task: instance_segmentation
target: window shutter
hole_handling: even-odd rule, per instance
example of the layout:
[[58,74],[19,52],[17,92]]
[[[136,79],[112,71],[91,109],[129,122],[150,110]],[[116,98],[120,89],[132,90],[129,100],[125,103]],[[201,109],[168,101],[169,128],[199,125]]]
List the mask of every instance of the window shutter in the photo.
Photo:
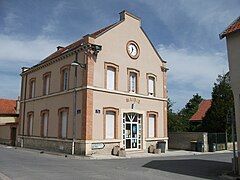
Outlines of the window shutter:
[[32,113],[29,117],[29,135],[32,135],[33,133],[33,117]]
[[154,78],[153,77],[149,77],[148,82],[148,87],[149,95],[154,95]]
[[45,94],[48,95],[49,93],[50,77],[48,76],[46,76],[45,83],[46,83],[45,86]]
[[106,139],[114,139],[115,129],[115,113],[113,112],[107,112],[106,115]]
[[44,118],[43,116],[44,120],[43,118],[44,123],[43,121],[44,125],[44,127],[43,134],[45,138],[47,135],[48,121],[48,114],[46,113],[44,113]]
[[155,137],[155,115],[150,115],[149,118],[149,124],[148,137]]
[[108,68],[107,71],[107,89],[114,90],[115,88],[115,77],[116,73],[115,75],[115,69],[113,68]]
[[61,119],[62,117],[62,130],[61,128],[62,133],[61,131],[62,138],[66,138],[67,132],[67,111],[66,113],[65,111],[61,113],[62,115]]

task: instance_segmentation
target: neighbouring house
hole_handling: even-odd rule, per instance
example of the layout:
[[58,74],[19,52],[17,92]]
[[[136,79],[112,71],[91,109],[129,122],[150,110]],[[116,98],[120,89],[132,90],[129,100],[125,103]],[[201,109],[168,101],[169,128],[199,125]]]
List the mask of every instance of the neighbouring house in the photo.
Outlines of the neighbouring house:
[[[236,126],[237,137],[238,153],[238,158],[240,157],[240,85],[239,81],[240,77],[240,16],[233,22],[219,35],[220,39],[222,39],[226,37],[227,48],[228,58],[230,78],[230,82],[234,97],[235,114]],[[239,173],[240,171],[240,166],[238,168]],[[238,161],[239,166],[240,164],[239,158]]]
[[160,56],[141,26],[141,19],[125,10],[120,13],[120,20],[115,23],[86,36],[79,40],[65,47],[58,46],[57,51],[30,68],[23,68],[21,75],[22,79],[20,109],[20,129],[18,139],[18,143],[23,147],[42,149],[67,153],[87,155],[94,153],[106,154],[110,154],[114,146],[119,146],[127,151],[146,151],[151,144],[155,146],[158,141],[162,140],[168,143],[167,126],[167,101],[166,62]]
[[19,114],[19,110],[18,101],[14,100],[6,99],[0,99],[0,143],[3,144],[15,146],[17,131],[18,120]]
[[210,99],[206,100],[202,100],[200,104],[199,105],[198,109],[194,115],[193,113],[193,116],[188,120],[192,123],[201,123],[203,119],[204,118],[206,113],[211,106],[212,102],[212,100]]

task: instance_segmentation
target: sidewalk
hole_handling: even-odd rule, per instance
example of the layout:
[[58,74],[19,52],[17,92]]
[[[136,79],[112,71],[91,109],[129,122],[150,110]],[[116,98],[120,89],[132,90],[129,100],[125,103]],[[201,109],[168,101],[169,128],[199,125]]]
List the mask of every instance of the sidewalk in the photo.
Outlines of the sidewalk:
[[231,151],[227,150],[222,151],[210,152],[198,152],[182,150],[169,150],[165,152],[167,153],[155,154],[144,152],[127,152],[126,157],[121,157],[110,155],[105,155],[95,154],[88,156],[90,160],[91,159],[120,159],[133,158],[137,158],[154,157],[161,157],[178,156],[184,156],[197,155],[201,155],[221,153],[231,153]]

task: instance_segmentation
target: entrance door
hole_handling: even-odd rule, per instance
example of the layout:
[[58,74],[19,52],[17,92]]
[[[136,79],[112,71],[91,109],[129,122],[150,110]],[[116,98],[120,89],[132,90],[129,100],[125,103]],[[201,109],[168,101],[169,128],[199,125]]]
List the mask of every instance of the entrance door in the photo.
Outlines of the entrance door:
[[141,122],[142,116],[141,114],[133,113],[124,113],[123,116],[123,145],[125,149],[140,149],[141,147]]

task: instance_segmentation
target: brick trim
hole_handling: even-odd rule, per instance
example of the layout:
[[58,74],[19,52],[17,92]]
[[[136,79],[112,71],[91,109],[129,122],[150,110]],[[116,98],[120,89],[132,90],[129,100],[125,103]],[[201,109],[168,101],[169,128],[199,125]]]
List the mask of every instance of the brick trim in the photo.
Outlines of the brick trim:
[[[34,98],[36,94],[36,78],[35,77],[30,79],[29,80],[29,99],[32,98]],[[32,97],[32,86],[34,82],[34,93]]]
[[32,115],[32,130],[31,134],[33,135],[33,131],[34,117],[34,113],[35,112],[31,111],[27,113],[27,136],[30,136],[30,118]]
[[[69,108],[67,107],[63,107],[59,109],[58,110],[58,115],[59,119],[58,124],[58,138],[65,139],[67,139],[68,135],[68,127],[69,113]],[[62,129],[62,118],[61,113],[63,112],[67,112],[67,116],[66,131],[66,138],[62,138],[62,133],[61,135]]]
[[104,139],[106,139],[106,116],[107,112],[113,112],[115,113],[115,117],[114,124],[115,124],[114,131],[114,139],[118,139],[120,137],[119,133],[119,129],[118,131],[120,123],[119,118],[119,110],[118,108],[110,107],[104,107],[103,110],[103,135]]
[[158,123],[157,122],[159,121],[158,112],[154,111],[147,111],[147,133],[146,137],[149,138],[150,138],[149,135],[149,119],[150,115],[154,115],[155,116],[154,129],[155,127],[154,132],[154,137],[158,137],[159,136],[158,131]]
[[114,90],[118,90],[118,85],[119,79],[118,81],[119,71],[119,66],[117,64],[109,62],[104,62],[104,74],[105,72],[104,77],[104,88],[107,89],[107,72],[108,68],[112,68],[115,69],[115,85]]
[[69,84],[70,74],[70,65],[64,65],[66,66],[62,66],[60,69],[60,77],[61,75],[60,82],[60,91],[65,91],[63,87],[64,76],[63,78],[64,75],[63,73],[65,69],[66,70],[68,71],[68,80],[67,89],[66,90],[70,89],[69,88]]
[[[48,129],[49,125],[49,110],[48,109],[44,109],[46,110],[42,110],[40,113],[41,119],[41,130],[40,135],[41,137],[48,137],[48,130],[49,128]],[[47,114],[48,119],[47,124],[47,135],[45,136],[44,135],[44,114]]]
[[127,81],[128,85],[127,83],[128,91],[129,93],[130,91],[130,73],[136,73],[137,76],[136,89],[137,92],[135,92],[136,94],[139,93],[139,89],[140,83],[139,85],[140,79],[140,71],[136,69],[131,68],[127,68],[127,74],[128,80]]
[[[44,73],[42,77],[43,81],[43,95],[48,95],[50,92],[51,76],[51,72],[47,72],[45,73]],[[48,94],[46,94],[46,81],[47,77],[49,77],[49,81]]]

